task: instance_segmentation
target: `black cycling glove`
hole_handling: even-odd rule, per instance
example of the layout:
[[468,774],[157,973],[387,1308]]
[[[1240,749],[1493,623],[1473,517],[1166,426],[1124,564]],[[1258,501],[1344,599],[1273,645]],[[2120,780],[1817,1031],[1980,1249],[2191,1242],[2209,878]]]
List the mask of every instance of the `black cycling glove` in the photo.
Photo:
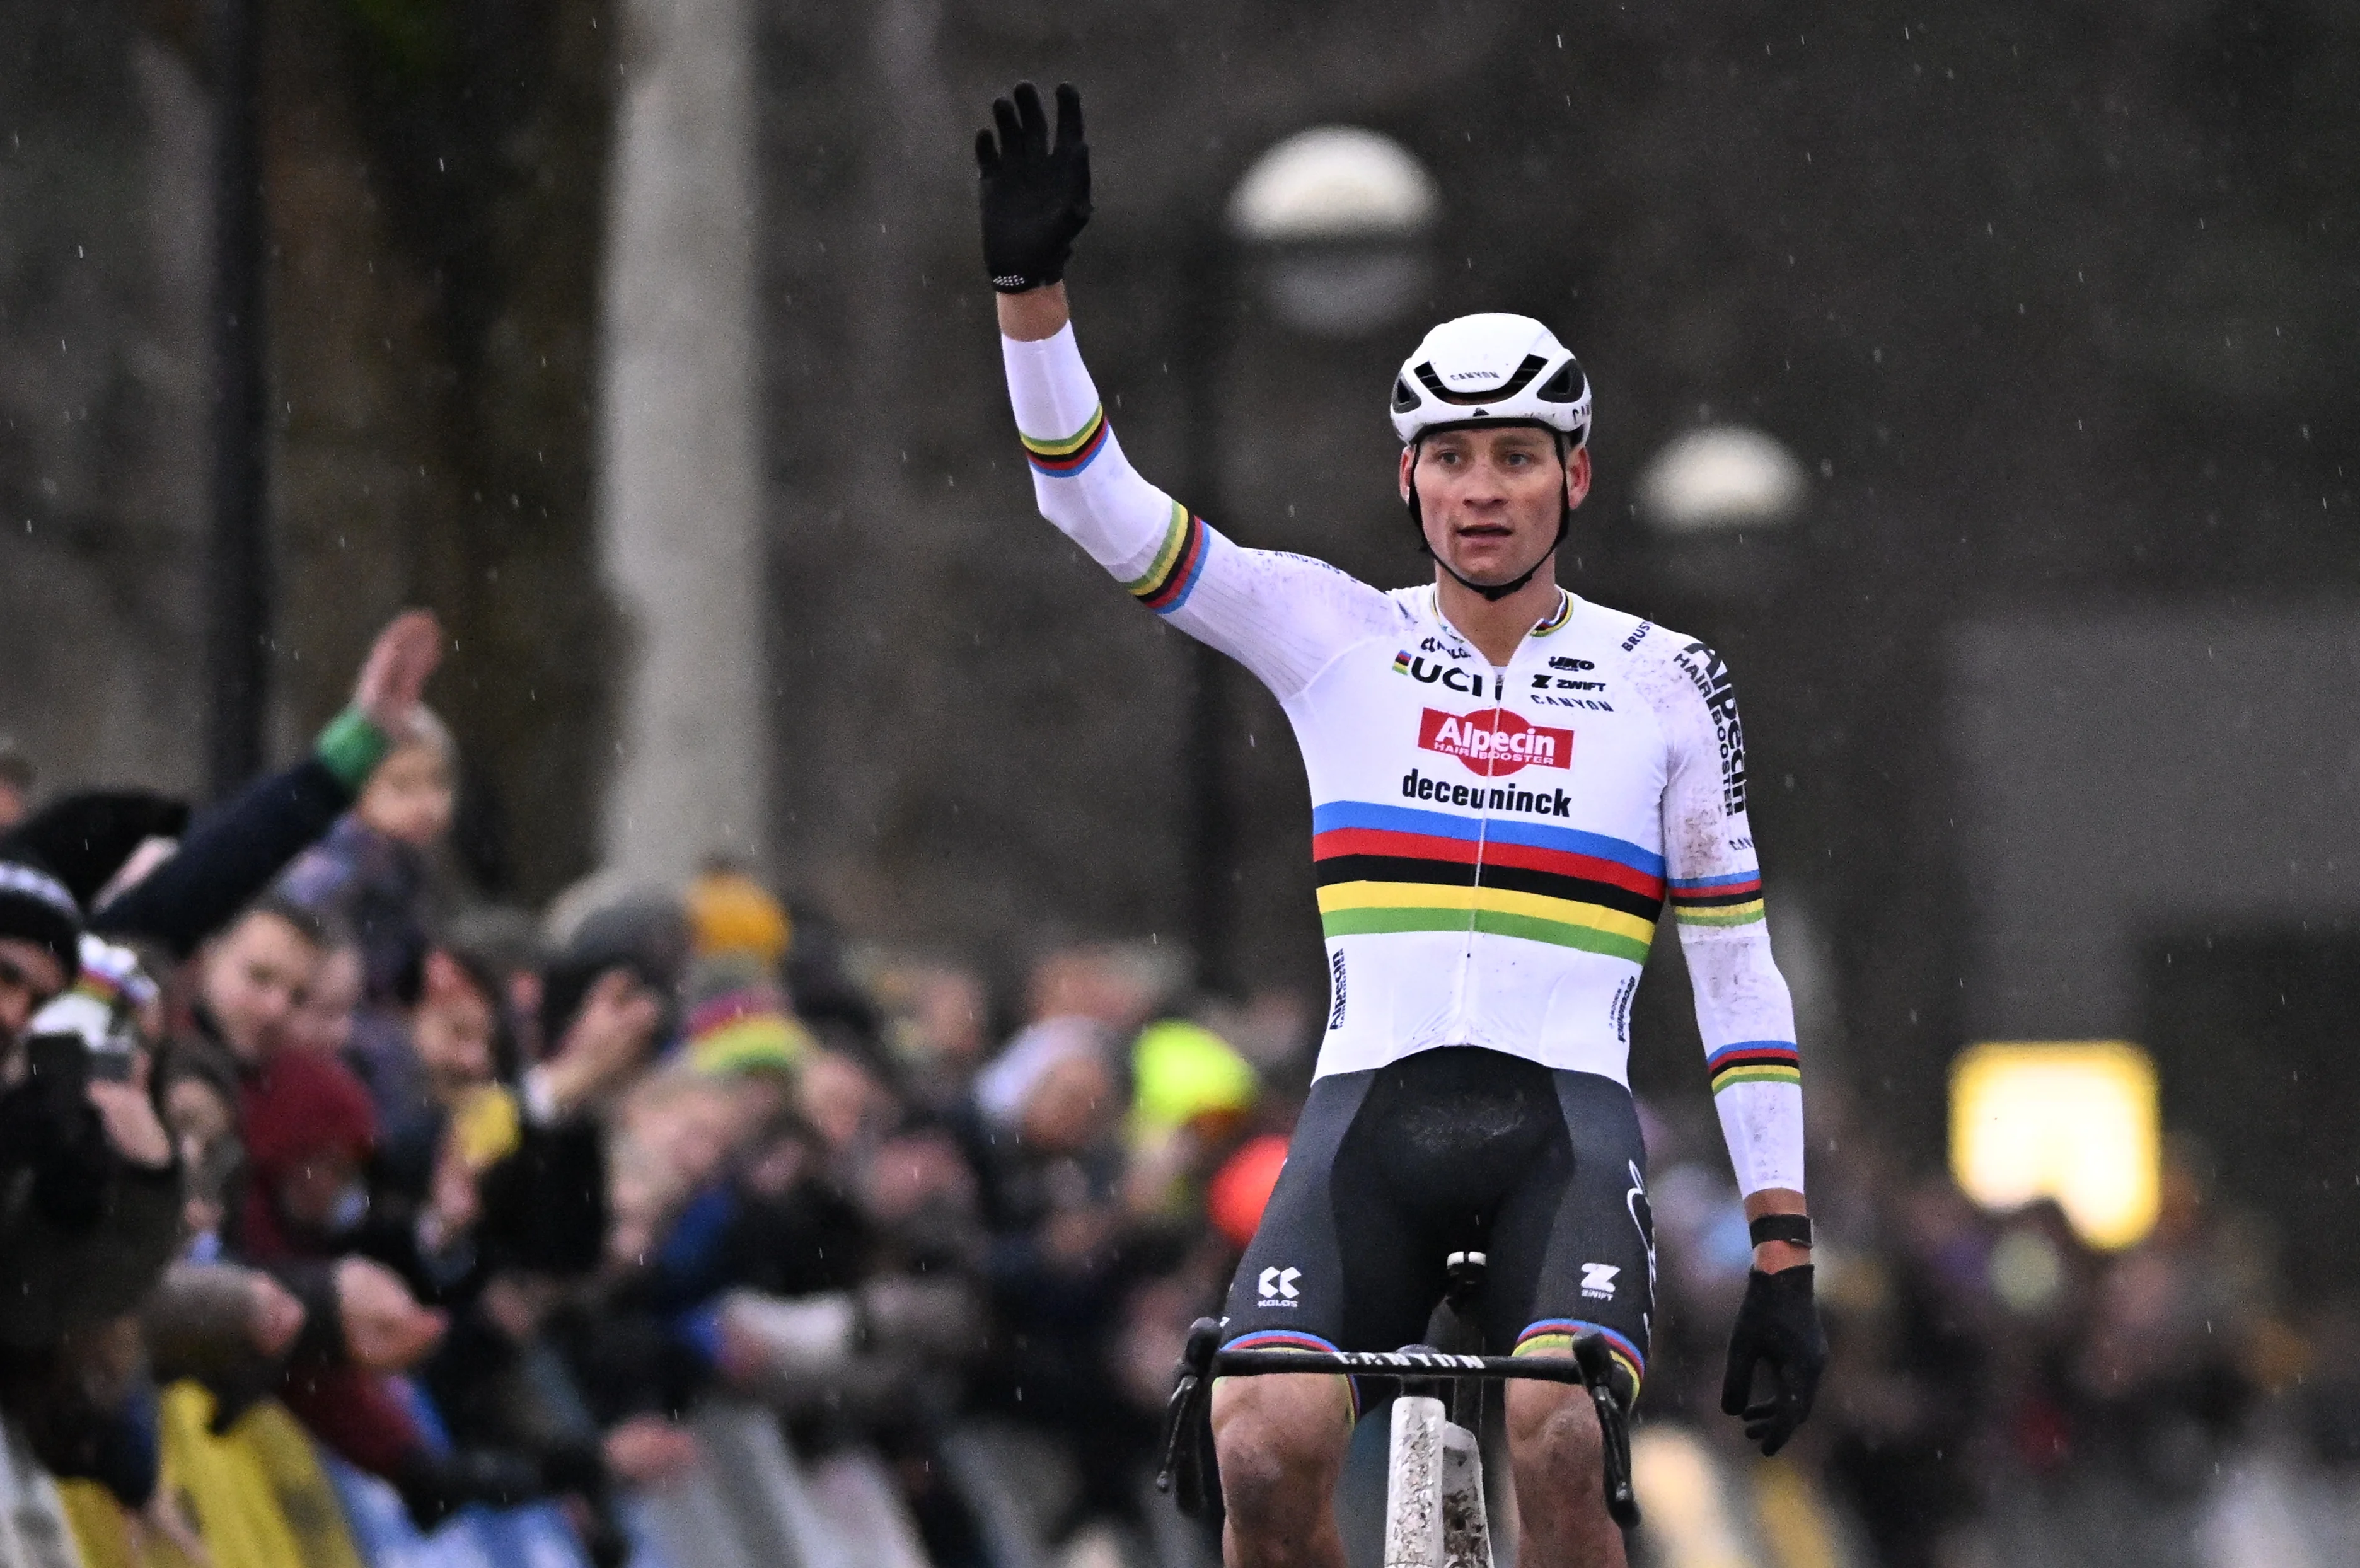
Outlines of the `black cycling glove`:
[[996,99],[992,109],[997,129],[978,132],[976,149],[980,174],[980,203],[985,256],[992,288],[1002,292],[1021,292],[1061,281],[1073,242],[1091,215],[1089,167],[1078,93],[1069,83],[1056,87],[1057,124],[1054,147],[1038,91],[1031,82],[1020,82],[1010,98]]
[[[1732,1337],[1721,1398],[1723,1413],[1743,1418],[1745,1434],[1766,1456],[1777,1454],[1809,1413],[1829,1354],[1814,1301],[1814,1268],[1803,1265],[1770,1273],[1752,1270]],[[1768,1399],[1748,1403],[1757,1365],[1768,1367],[1772,1390]]]

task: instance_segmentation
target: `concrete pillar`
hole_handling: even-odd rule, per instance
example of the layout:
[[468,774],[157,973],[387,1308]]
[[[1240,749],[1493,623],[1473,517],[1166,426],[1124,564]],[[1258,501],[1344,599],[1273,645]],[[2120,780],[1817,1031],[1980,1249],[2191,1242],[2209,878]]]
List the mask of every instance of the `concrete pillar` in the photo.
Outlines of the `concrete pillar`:
[[754,93],[752,29],[748,0],[624,0],[623,85],[616,123],[604,287],[599,495],[601,565],[624,622],[616,754],[603,813],[606,863],[638,878],[675,879],[716,849],[762,859],[767,823],[767,681],[761,615],[764,576],[756,443]]

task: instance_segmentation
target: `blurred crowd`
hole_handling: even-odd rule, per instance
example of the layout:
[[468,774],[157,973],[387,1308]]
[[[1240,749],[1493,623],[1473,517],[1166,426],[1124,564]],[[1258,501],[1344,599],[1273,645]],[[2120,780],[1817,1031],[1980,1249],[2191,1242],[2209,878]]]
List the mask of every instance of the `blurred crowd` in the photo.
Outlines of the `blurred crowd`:
[[[1770,1465],[1728,1465],[1724,1474],[1753,1476],[1743,1497],[1713,1501],[1760,1561],[1953,1568],[2001,1563],[2169,1565],[2350,1561],[2316,1540],[2351,1530],[2360,1516],[2312,1520],[2312,1547],[2297,1547],[2305,1522],[2280,1516],[2276,1541],[2211,1536],[2226,1485],[2261,1460],[2321,1480],[2340,1517],[2360,1479],[2360,1383],[2346,1311],[2299,1300],[2288,1290],[2269,1225],[2213,1192],[2205,1149],[2183,1140],[2167,1144],[2156,1226],[2134,1247],[2107,1253],[2086,1244],[2054,1201],[1996,1215],[1973,1206],[1949,1179],[1904,1163],[1830,1084],[1813,1086],[1811,1198],[1819,1227],[1818,1285],[1833,1353],[1814,1416],[1786,1456]],[[1749,1242],[1721,1168],[1717,1130],[1690,1106],[1645,1105],[1659,1258],[1657,1337],[1643,1417],[1715,1435],[1721,1345],[1743,1289]],[[1657,1494],[1658,1518],[1684,1498]]]
[[[459,771],[452,737],[421,700],[442,640],[431,616],[408,614],[381,634],[344,712],[303,760],[203,813],[138,789],[39,797],[20,761],[0,774],[0,1408],[51,1473],[99,1482],[132,1520],[203,1562],[201,1535],[159,1478],[159,1389],[200,1388],[216,1431],[271,1400],[342,1464],[384,1480],[421,1530],[472,1505],[557,1498],[592,1562],[629,1556],[615,1502],[701,1463],[690,1413],[718,1399],[774,1414],[797,1453],[854,1445],[880,1458],[928,1557],[942,1568],[1012,1568],[1109,1530],[1162,1568],[1205,1561],[1207,1541],[1150,1547],[1157,1423],[1188,1321],[1214,1308],[1273,1184],[1310,1068],[1312,1015],[1299,999],[1210,1008],[1152,943],[1061,946],[996,985],[971,963],[864,949],[727,865],[671,888],[591,879],[535,913],[472,898],[447,850]],[[2161,1504],[2189,1495],[2267,1409],[2327,1462],[2360,1459],[2347,1334],[2288,1315],[2259,1230],[2207,1203],[2195,1160],[2174,1161],[2155,1236],[2121,1255],[2092,1254],[2050,1206],[1996,1220],[1903,1167],[1817,1085],[1813,1193],[1835,1365],[1793,1459],[1804,1511],[1759,1529],[1792,1562],[1795,1517],[1822,1532],[1834,1560],[1898,1567],[1963,1563],[1994,1498],[2100,1472]],[[1731,1459],[1714,1395],[1750,1247],[1699,1080],[1696,1095],[1646,1115],[1660,1250],[1657,1337],[1643,1419]],[[1655,1560],[1678,1562],[1683,1502],[1667,1470],[1653,1496]],[[1004,1501],[1021,1492],[1031,1541],[1011,1546]]]
[[100,1481],[132,1518],[202,1559],[202,1541],[159,1475],[158,1389],[200,1386],[218,1431],[264,1399],[290,1410],[326,1454],[389,1485],[421,1530],[470,1506],[559,1497],[595,1562],[628,1555],[612,1499],[699,1463],[687,1413],[715,1397],[758,1403],[807,1447],[855,1442],[883,1456],[936,1563],[990,1561],[984,1523],[953,1484],[1047,1486],[943,1462],[947,1432],[994,1420],[1045,1438],[1060,1499],[1044,1541],[1091,1517],[1135,1515],[1166,1381],[1189,1318],[1216,1294],[1276,1171],[1301,1055],[1291,1012],[1235,1013],[1220,1031],[1162,1012],[1175,976],[1154,947],[1076,946],[1039,953],[1012,999],[970,967],[848,950],[824,920],[720,864],[675,888],[590,880],[536,914],[471,898],[448,851],[459,770],[452,737],[421,700],[442,636],[428,615],[390,625],[311,756],[204,813],[140,789],[37,796],[29,770],[11,760],[0,793],[0,1406],[50,1473]]

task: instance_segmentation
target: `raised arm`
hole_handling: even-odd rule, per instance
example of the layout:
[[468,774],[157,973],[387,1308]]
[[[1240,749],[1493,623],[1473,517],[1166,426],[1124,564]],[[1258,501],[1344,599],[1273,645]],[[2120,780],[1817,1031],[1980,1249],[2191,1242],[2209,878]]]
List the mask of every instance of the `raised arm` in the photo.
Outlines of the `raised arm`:
[[1089,214],[1088,166],[1077,96],[1069,86],[1058,89],[1058,126],[1054,147],[1037,93],[1027,83],[994,106],[998,132],[982,132],[978,147],[987,265],[995,289],[1010,394],[1042,513],[1150,608],[1251,669],[1283,701],[1297,693],[1342,648],[1397,624],[1401,614],[1384,595],[1322,562],[1289,554],[1241,550],[1137,473],[1122,452],[1075,340],[1062,274],[1072,243]]
[[409,610],[395,617],[378,636],[360,674],[352,704],[322,733],[311,757],[287,769],[257,780],[195,822],[171,857],[93,913],[91,929],[108,935],[150,937],[184,956],[262,892],[290,861],[319,839],[355,801],[377,764],[409,726],[424,685],[441,660],[441,627],[431,611]]

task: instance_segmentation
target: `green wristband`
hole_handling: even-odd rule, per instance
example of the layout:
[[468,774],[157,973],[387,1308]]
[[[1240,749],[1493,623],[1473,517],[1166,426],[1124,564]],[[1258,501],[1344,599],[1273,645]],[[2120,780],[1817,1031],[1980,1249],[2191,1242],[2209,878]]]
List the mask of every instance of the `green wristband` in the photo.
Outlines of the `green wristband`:
[[315,745],[314,755],[355,795],[360,791],[378,764],[392,747],[391,738],[356,707],[348,707],[325,727]]

